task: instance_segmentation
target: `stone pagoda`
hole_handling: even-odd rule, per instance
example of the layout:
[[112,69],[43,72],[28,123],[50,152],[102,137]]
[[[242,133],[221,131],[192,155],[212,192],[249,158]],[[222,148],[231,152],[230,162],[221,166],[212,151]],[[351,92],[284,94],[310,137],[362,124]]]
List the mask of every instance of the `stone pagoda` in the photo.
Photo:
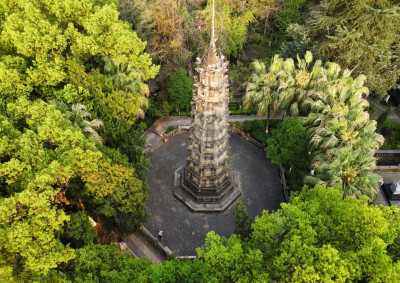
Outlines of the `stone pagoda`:
[[189,139],[187,163],[178,169],[175,173],[174,195],[194,212],[223,212],[241,193],[239,173],[229,167],[228,153],[229,147],[228,119],[229,115],[228,100],[228,76],[226,75],[228,63],[223,56],[218,56],[215,42],[214,29],[214,2],[213,4],[212,29],[210,46],[202,59],[197,58],[196,71],[200,74],[194,77],[195,83],[191,105],[191,117],[192,121],[189,134]]

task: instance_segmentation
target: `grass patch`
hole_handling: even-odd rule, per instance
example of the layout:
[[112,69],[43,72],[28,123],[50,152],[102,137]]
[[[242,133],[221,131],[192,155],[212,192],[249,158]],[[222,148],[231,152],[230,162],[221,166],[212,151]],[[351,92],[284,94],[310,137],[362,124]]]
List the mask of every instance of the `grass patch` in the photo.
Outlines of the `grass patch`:
[[166,135],[173,131],[175,128],[174,126],[169,126],[166,130],[164,134],[166,134]]
[[394,121],[388,120],[387,120],[383,122],[381,127],[380,132],[384,137],[385,139],[384,143],[381,147],[381,149],[386,150],[400,150],[400,123]]

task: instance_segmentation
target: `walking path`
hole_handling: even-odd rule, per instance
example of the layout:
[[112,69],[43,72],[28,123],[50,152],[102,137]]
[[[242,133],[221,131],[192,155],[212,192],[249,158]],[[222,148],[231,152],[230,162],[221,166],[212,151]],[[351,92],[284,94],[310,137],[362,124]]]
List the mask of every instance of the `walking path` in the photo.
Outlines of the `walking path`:
[[147,258],[157,264],[160,264],[167,259],[165,255],[161,250],[161,249],[155,246],[148,237],[145,236],[143,232],[141,230],[131,235],[124,239],[126,245],[130,251],[135,257],[142,258]]

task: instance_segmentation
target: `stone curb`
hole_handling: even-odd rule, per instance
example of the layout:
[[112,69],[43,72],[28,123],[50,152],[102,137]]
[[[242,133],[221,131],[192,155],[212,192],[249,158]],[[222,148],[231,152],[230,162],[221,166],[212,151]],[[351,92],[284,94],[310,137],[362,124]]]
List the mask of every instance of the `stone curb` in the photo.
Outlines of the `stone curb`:
[[132,250],[130,249],[129,248],[125,242],[119,242],[119,247],[120,245],[121,250],[124,249],[128,251],[133,257],[138,258]]
[[143,226],[141,226],[140,229],[147,238],[148,238],[158,247],[164,252],[166,256],[170,256],[174,253],[168,247],[164,245],[155,237]]

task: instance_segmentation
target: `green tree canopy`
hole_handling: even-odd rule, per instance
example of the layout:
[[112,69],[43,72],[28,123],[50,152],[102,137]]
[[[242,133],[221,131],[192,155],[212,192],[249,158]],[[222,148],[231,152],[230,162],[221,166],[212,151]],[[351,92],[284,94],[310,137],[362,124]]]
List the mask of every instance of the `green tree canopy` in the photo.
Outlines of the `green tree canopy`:
[[286,167],[296,166],[303,167],[308,157],[308,141],[306,137],[306,128],[302,124],[298,117],[291,117],[286,119],[281,123],[279,125],[277,129],[272,130],[271,136],[267,140],[267,157],[270,158],[272,163],[277,164],[281,164]]
[[398,241],[400,217],[398,209],[394,207],[382,207],[368,205],[367,198],[358,199],[350,198],[342,199],[342,192],[336,189],[317,186],[313,189],[306,189],[297,197],[291,197],[291,204],[282,204],[282,208],[271,215],[265,212],[262,217],[256,218],[253,228],[252,240],[256,247],[262,251],[263,257],[267,262],[265,266],[272,279],[282,282],[313,282],[322,281],[326,282],[337,281],[341,282],[350,281],[397,281],[400,277],[400,263],[393,261],[392,255],[387,253],[391,245]]
[[[248,26],[255,20],[254,12],[250,7],[250,2],[239,0],[221,0],[215,2],[215,32],[220,38],[220,44],[225,51],[224,53],[229,56],[238,57],[240,51],[243,47],[247,38]],[[207,32],[211,31],[212,5],[212,1],[208,1],[207,5],[203,13],[207,13],[206,16],[209,26],[205,29]]]
[[[375,161],[372,151],[378,149],[383,142],[383,137],[375,132],[376,128],[376,121],[370,120],[367,110],[369,104],[363,95],[367,95],[369,91],[365,84],[366,77],[362,75],[352,78],[352,72],[348,70],[342,70],[338,64],[329,62],[323,65],[320,59],[313,63],[313,55],[308,51],[303,59],[297,58],[297,65],[291,57],[285,60],[276,55],[272,58],[268,73],[263,69],[260,75],[256,74],[252,76],[244,102],[248,105],[256,103],[258,109],[268,109],[267,106],[274,105],[284,113],[305,116],[302,121],[307,128],[307,136],[310,142],[309,147],[311,151],[311,165],[315,171],[315,175],[310,175],[304,179],[311,185],[320,184],[326,186],[342,186],[346,195],[358,196],[362,194],[367,195],[372,200],[376,197],[381,177],[372,172]],[[256,61],[254,65],[262,65]],[[270,98],[273,92],[274,99]]]
[[251,227],[252,221],[247,211],[247,209],[245,205],[244,205],[242,201],[238,201],[235,206],[234,212],[233,213],[235,217],[235,234],[239,236],[241,240],[245,240],[248,238],[252,231]]
[[[67,62],[72,56],[84,70],[88,67],[102,64],[102,56],[109,56],[114,60],[131,65],[137,72],[137,79],[146,80],[155,76],[158,70],[157,66],[152,65],[149,55],[143,52],[145,45],[131,29],[129,25],[118,20],[118,12],[113,1],[100,1],[87,0],[79,1],[75,0],[63,1],[48,0],[34,1],[17,0],[12,2],[8,1],[0,3],[0,17],[2,21],[0,28],[1,37],[0,42],[0,90],[7,100],[20,95],[29,95],[34,90],[36,94],[45,97],[64,96],[61,100],[70,103],[77,103],[89,98],[91,94],[77,85],[71,84],[68,74]],[[10,81],[10,76],[15,79]]]
[[146,259],[138,259],[131,256],[127,251],[121,250],[116,243],[108,245],[92,245],[86,246],[80,249],[76,250],[76,258],[69,263],[66,267],[72,271],[67,274],[67,278],[75,282],[149,282],[151,277],[152,263]]
[[168,83],[168,92],[170,99],[170,105],[176,109],[185,109],[189,108],[191,99],[192,97],[193,81],[192,77],[188,76],[186,70],[182,68],[178,68],[170,77]]
[[14,103],[9,103],[4,113],[0,114],[0,161],[0,203],[2,220],[0,226],[0,249],[6,265],[10,267],[17,274],[22,271],[45,275],[59,264],[73,258],[73,252],[69,247],[62,244],[59,239],[61,229],[69,218],[65,213],[70,210],[69,201],[84,201],[90,213],[98,215],[105,221],[111,221],[122,233],[133,232],[147,216],[144,208],[146,197],[146,187],[135,177],[134,170],[125,162],[120,164],[100,152],[92,139],[85,137],[79,128],[73,126],[69,120],[64,117],[60,111],[40,100],[33,102],[21,97]]
[[322,1],[320,12],[307,21],[302,31],[305,41],[311,44],[324,56],[330,60],[339,64],[344,68],[352,69],[355,75],[365,74],[367,78],[367,85],[371,91],[381,98],[386,95],[388,90],[396,86],[396,82],[400,77],[400,24],[400,7],[398,1],[384,0],[348,0],[342,1],[336,0],[334,1]]

